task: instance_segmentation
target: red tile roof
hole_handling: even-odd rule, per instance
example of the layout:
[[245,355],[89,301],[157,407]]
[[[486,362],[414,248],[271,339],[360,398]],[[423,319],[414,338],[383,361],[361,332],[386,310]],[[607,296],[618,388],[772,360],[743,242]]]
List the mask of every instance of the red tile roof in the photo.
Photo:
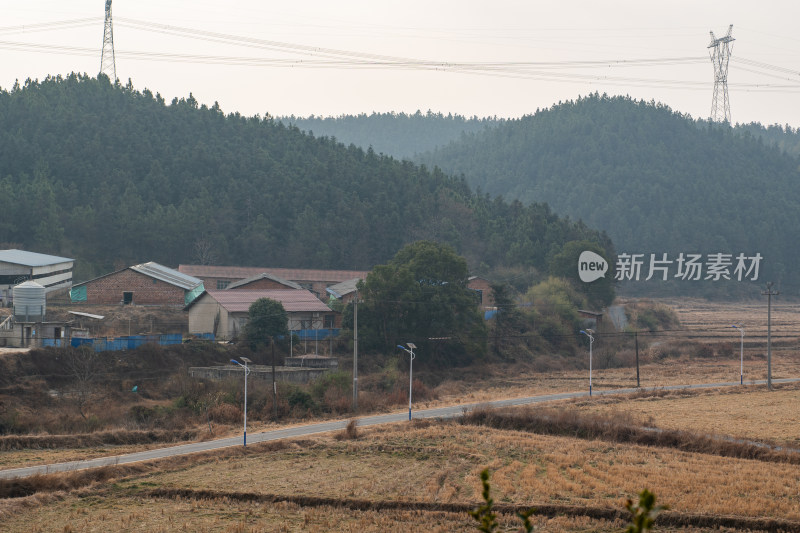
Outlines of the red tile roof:
[[224,290],[206,290],[207,294],[218,302],[229,312],[247,312],[251,304],[260,298],[268,298],[282,303],[287,313],[316,311],[323,312],[330,312],[330,309],[308,290],[287,289],[257,290],[249,290],[239,289],[234,291]]
[[294,282],[302,281],[311,282],[341,282],[356,278],[365,279],[369,271],[341,270],[290,269],[280,268],[250,267],[199,265],[179,265],[178,271],[197,278],[221,278],[235,280],[250,278],[263,273],[267,273]]

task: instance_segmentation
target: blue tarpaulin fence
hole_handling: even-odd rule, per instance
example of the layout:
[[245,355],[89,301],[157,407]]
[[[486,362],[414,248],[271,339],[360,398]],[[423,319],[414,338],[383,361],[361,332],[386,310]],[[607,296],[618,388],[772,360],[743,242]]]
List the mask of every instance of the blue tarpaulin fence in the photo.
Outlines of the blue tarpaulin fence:
[[145,335],[127,336],[112,338],[71,338],[71,346],[75,347],[88,345],[93,347],[95,351],[114,351],[134,349],[146,344],[157,344],[162,346],[180,344],[182,343],[182,334],[167,334],[163,335]]
[[42,346],[47,347],[60,347],[65,345],[63,340],[61,339],[56,339],[44,338],[46,339],[42,339]]
[[290,332],[297,337],[302,340],[319,340],[326,339],[331,336],[336,338],[340,332],[340,328],[334,328],[332,329],[315,329],[293,330]]

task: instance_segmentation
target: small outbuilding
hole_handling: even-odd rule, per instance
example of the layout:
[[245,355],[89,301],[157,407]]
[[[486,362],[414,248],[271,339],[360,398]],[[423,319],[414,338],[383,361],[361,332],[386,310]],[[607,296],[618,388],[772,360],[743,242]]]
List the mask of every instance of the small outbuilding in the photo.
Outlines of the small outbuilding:
[[484,278],[477,276],[472,276],[468,278],[467,287],[476,293],[479,308],[484,311],[495,308],[494,294],[491,288],[491,282]]
[[361,278],[354,278],[326,288],[326,290],[330,297],[340,301],[345,305],[346,305],[354,300],[357,294],[357,285]]

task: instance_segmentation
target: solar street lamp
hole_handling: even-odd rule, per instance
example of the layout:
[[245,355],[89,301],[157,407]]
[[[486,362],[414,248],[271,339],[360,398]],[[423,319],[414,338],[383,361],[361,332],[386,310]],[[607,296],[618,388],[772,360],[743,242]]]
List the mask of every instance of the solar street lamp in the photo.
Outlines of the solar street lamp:
[[415,355],[413,351],[416,347],[412,342],[407,342],[408,348],[401,345],[396,346],[410,354],[410,363],[409,386],[409,422],[412,417],[412,387],[413,379],[412,381],[413,371],[413,362]]
[[581,333],[585,335],[589,338],[590,345],[589,354],[590,361],[589,359],[589,396],[592,397],[592,347],[594,339],[593,334],[594,332],[591,328],[586,330],[580,330],[580,334]]
[[243,444],[246,448],[247,419],[247,378],[250,372],[248,365],[252,361],[245,357],[241,357],[243,364],[234,359],[231,359],[231,362],[242,367],[244,370],[244,423]]
[[743,340],[745,335],[745,331],[743,325],[733,325],[730,327],[735,328],[739,331],[741,335],[740,346],[740,385],[743,385]]

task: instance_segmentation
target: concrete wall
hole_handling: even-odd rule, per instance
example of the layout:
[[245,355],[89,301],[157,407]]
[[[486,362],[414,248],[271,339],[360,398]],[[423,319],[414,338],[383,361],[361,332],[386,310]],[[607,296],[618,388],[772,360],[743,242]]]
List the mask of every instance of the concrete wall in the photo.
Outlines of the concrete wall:
[[132,305],[164,305],[185,306],[185,290],[160,280],[155,279],[130,269],[126,269],[91,281],[86,282],[87,304],[122,304],[125,292],[131,292],[133,296]]
[[[214,333],[217,339],[229,339],[231,326],[229,312],[208,294],[204,294],[192,304],[189,310],[189,334]],[[218,316],[218,325],[215,333],[214,325]]]
[[[307,383],[322,376],[330,370],[319,368],[298,368],[276,367],[275,378],[276,381],[293,383]],[[220,367],[190,367],[188,376],[196,378],[219,380],[230,378],[243,379],[243,374],[244,370],[238,366],[231,365]],[[248,379],[256,379],[271,382],[272,378],[271,367],[259,365],[250,367],[250,373]]]

